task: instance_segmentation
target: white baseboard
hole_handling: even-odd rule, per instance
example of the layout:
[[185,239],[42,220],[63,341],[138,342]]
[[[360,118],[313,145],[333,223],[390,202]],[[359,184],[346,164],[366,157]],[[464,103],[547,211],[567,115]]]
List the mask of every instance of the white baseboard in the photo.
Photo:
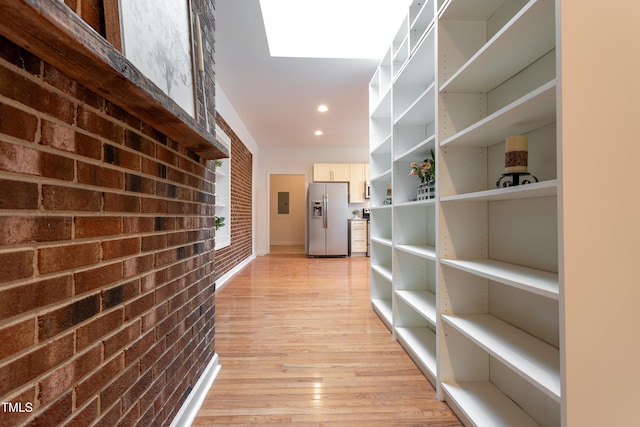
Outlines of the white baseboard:
[[218,354],[214,355],[203,373],[196,383],[191,392],[186,399],[170,426],[171,427],[184,427],[191,426],[208,392],[221,368],[218,362]]
[[215,289],[218,290],[222,288],[230,278],[244,268],[251,262],[255,259],[255,255],[251,255],[251,256],[247,258],[238,264],[222,276],[216,279],[216,285]]

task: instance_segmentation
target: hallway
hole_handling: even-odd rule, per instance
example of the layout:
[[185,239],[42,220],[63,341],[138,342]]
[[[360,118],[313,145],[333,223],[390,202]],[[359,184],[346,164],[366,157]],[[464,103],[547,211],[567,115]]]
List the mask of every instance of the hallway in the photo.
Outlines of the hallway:
[[216,348],[222,368],[192,425],[205,426],[263,424],[313,426],[327,425],[352,426],[416,425],[427,426],[462,426],[444,402],[436,400],[433,388],[369,307],[369,258],[310,259],[303,255],[271,255],[258,258],[229,281],[216,295]]

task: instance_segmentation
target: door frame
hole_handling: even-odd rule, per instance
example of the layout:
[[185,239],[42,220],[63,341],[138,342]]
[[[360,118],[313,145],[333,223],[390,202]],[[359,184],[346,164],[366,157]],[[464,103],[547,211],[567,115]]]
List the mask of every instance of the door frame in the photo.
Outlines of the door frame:
[[304,173],[294,173],[296,172],[289,173],[267,172],[267,182],[266,211],[266,254],[270,254],[271,240],[271,195],[272,197],[271,179],[273,175],[287,175],[302,176],[304,179],[303,188],[303,194],[305,194],[304,203],[305,207],[304,234],[304,250],[305,254],[308,253],[307,231],[306,208],[306,194],[308,186],[308,176]]

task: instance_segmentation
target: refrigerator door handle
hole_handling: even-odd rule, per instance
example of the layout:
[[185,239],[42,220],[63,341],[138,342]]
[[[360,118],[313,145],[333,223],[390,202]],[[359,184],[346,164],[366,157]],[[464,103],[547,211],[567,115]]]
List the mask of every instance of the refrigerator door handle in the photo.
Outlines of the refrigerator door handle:
[[323,219],[323,228],[328,228],[328,211],[329,213],[328,206],[328,194],[324,192],[323,197],[323,208],[324,212]]

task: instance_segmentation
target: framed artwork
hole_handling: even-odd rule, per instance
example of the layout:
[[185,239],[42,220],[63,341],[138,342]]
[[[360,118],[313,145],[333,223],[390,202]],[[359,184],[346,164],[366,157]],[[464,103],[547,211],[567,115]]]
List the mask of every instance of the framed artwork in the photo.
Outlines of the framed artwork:
[[105,9],[110,8],[111,12],[106,14],[107,19],[111,21],[107,25],[107,37],[112,44],[121,50],[125,57],[149,79],[191,116],[195,118],[194,58],[192,53],[191,10],[190,0],[105,0]]

